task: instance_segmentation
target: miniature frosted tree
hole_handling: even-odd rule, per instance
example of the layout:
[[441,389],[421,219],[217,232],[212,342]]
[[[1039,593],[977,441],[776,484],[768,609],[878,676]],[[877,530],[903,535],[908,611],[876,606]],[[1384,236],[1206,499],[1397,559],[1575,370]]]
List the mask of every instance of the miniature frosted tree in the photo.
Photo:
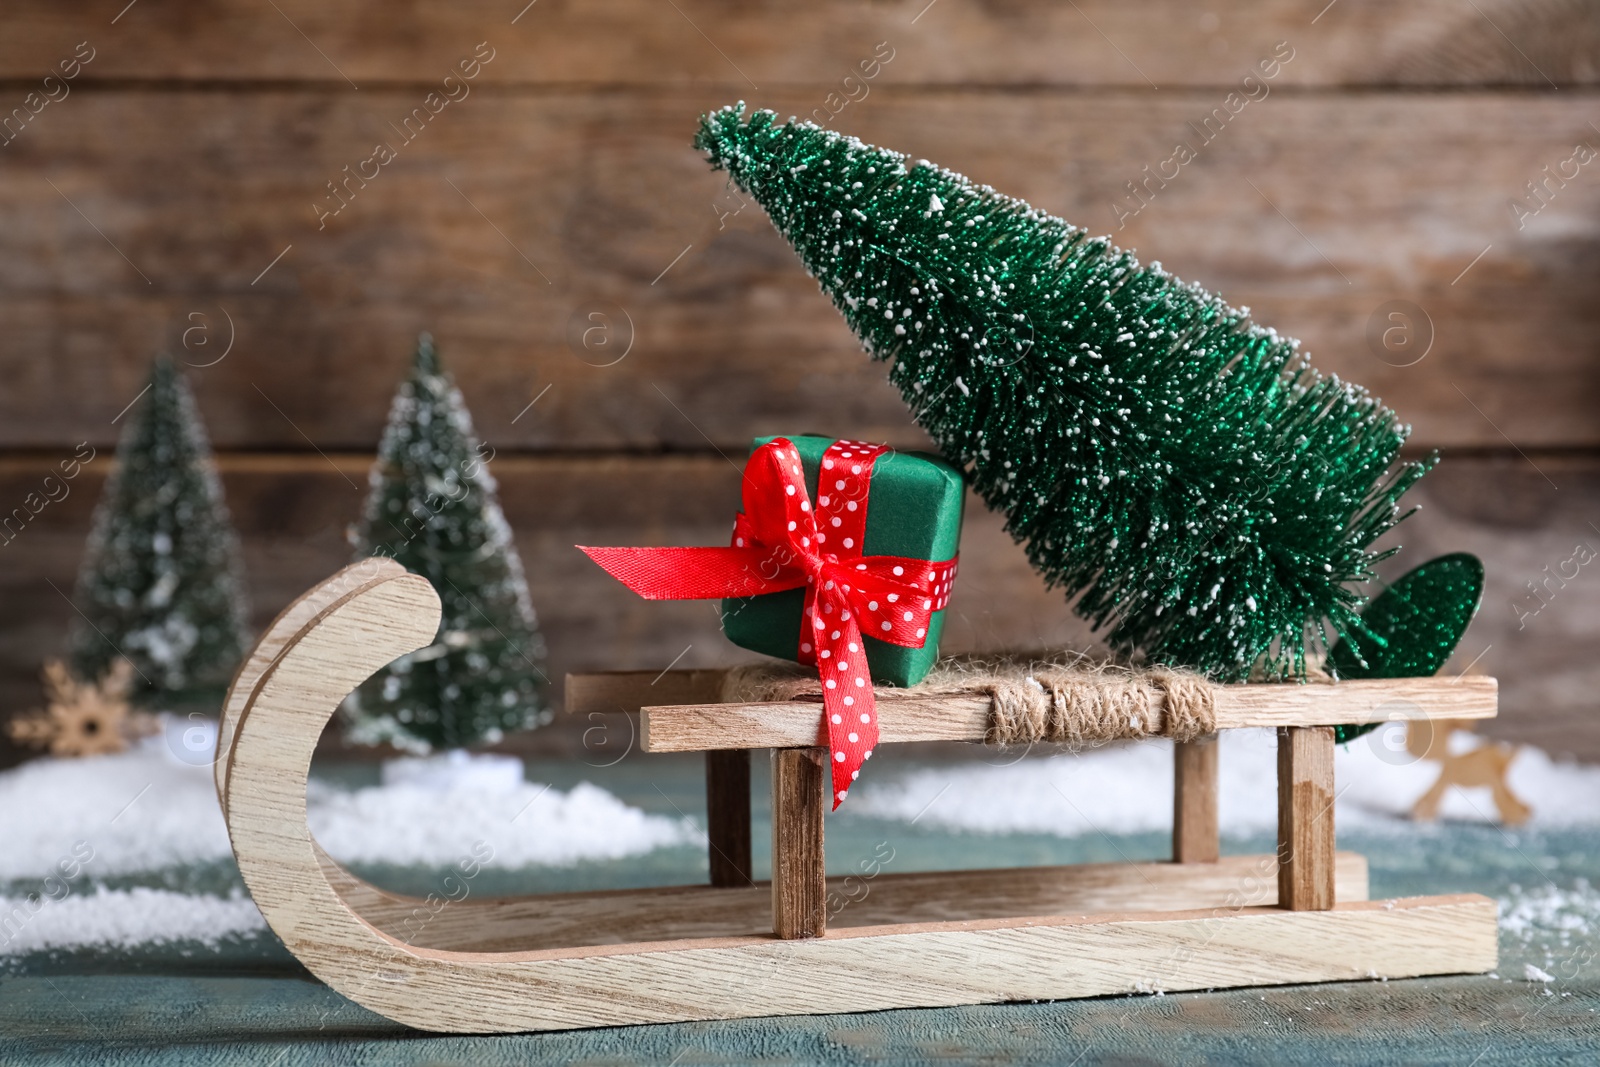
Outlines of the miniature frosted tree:
[[497,742],[505,733],[531,728],[545,722],[541,663],[544,653],[521,564],[463,398],[441,365],[430,336],[420,336],[411,375],[398,389],[369,479],[370,489],[361,523],[351,531],[358,557],[386,555],[431,582],[444,604],[441,627],[435,643],[388,666],[367,681],[347,702],[347,736],[362,744],[390,743],[413,752]]
[[696,144],[762,206],[875,358],[891,363],[889,374],[921,424],[1007,524],[1046,579],[1062,588],[1117,649],[1232,681],[1259,666],[1271,674],[1303,673],[1307,646],[1360,630],[1358,583],[1384,555],[1371,545],[1401,518],[1397,501],[1431,463],[1396,463],[1408,429],[1366,392],[1312,370],[1295,343],[1251,322],[1247,313],[1067,223],[950,172],[806,123],[779,124],[771,111],[745,115],[742,104],[705,117]]
[[246,646],[246,613],[238,548],[202,423],[185,379],[169,359],[162,357],[154,364],[147,393],[136,404],[120,439],[115,464],[98,505],[74,599],[79,612],[69,641],[73,672],[81,679],[100,679],[122,655],[134,665],[132,699],[144,704],[166,708],[207,706],[215,711]]

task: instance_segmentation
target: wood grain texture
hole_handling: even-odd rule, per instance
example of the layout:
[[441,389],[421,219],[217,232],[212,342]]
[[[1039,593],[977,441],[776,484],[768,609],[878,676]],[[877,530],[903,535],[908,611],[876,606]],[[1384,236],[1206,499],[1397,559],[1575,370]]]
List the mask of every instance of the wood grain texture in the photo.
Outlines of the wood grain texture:
[[271,6],[224,0],[203,7],[146,5],[110,23],[43,0],[8,4],[8,33],[0,42],[0,77],[32,80],[86,36],[101,48],[81,79],[314,82],[345,92],[383,82],[436,82],[481,39],[492,41],[498,53],[477,79],[483,84],[720,85],[734,92],[795,82],[835,88],[882,39],[898,50],[882,78],[902,84],[941,85],[1178,87],[1235,84],[1278,40],[1292,41],[1301,53],[1280,78],[1285,85],[1453,86],[1488,83],[1539,88],[1594,84],[1600,25],[1589,7],[1550,0],[1415,0],[1407,4],[1344,0],[1326,12],[1294,0],[1210,3],[1202,10],[1178,0],[1156,0],[1135,5],[1099,0],[1063,5],[1041,0],[929,8],[926,0],[830,0],[794,8],[720,0],[691,0],[676,7],[633,0],[544,1],[531,8],[473,0],[441,6],[320,5],[308,0],[284,0]]
[[1330,727],[1287,727],[1278,729],[1278,804],[1279,906],[1293,911],[1325,911],[1336,904],[1334,866],[1335,844],[1334,811],[1334,730]]
[[1218,740],[1214,735],[1194,741],[1174,743],[1174,793],[1173,860],[1179,863],[1216,863],[1220,855],[1218,812]]
[[[1021,916],[1200,910],[1226,913],[1249,907],[1271,907],[1277,902],[1276,856],[1230,856],[1199,868],[1163,863],[1115,863],[935,872],[883,873],[867,881],[865,894],[846,882],[860,882],[860,875],[828,879],[829,896],[843,905],[830,908],[829,927],[834,930],[895,924],[985,920]],[[771,927],[771,887],[765,881],[738,888],[692,886],[572,893],[493,899],[468,898],[445,905],[392,893],[366,883],[324,856],[321,869],[341,898],[374,927],[414,947],[470,952],[523,951],[716,937],[767,935]],[[1351,852],[1335,857],[1339,900],[1349,902],[1368,899],[1367,860]]]
[[1495,904],[1483,896],[1465,895],[1342,905],[1331,912],[1303,913],[1251,908],[1221,917],[1209,912],[1047,918],[851,929],[803,942],[744,937],[617,947],[611,953],[520,953],[501,961],[494,954],[353,950],[345,965],[354,974],[376,967],[379,980],[364,989],[366,1006],[415,1027],[461,1032],[504,1031],[691,1019],[817,1013],[1286,983],[1407,977],[1430,973],[1481,973],[1496,966]]
[[216,754],[212,764],[214,780],[225,818],[227,811],[227,779],[239,722],[245,714],[261,680],[294,638],[323,612],[346,596],[375,581],[399,577],[408,572],[392,559],[374,557],[350,565],[290,603],[266,628],[235,674],[218,718]]
[[770,890],[773,933],[781,939],[817,938],[825,934],[827,921],[827,898],[824,845],[824,820],[829,772],[825,748],[780,748],[771,752],[772,840],[772,878]]
[[751,817],[751,781],[750,752],[734,751],[706,752],[705,757],[709,875],[711,885],[718,887],[741,887],[753,884]]
[[621,671],[565,674],[563,707],[568,714],[636,712],[646,704],[696,704],[717,702],[725,672],[718,669],[663,670],[656,671]]
[[[1251,684],[1213,687],[1217,728],[1224,729],[1399,721],[1415,718],[1484,719],[1496,716],[1498,682],[1490,677],[1349,680],[1338,684]],[[640,746],[647,752],[697,751],[724,748],[762,748],[817,744],[820,729],[821,703],[803,701],[646,707],[641,712]],[[882,744],[927,741],[981,741],[987,736],[992,699],[986,696],[920,694],[881,686],[876,694]],[[1161,700],[1152,700],[1152,711],[1161,711]]]
[[[198,365],[219,349],[181,346],[236,337],[228,358],[194,373],[213,441],[223,449],[371,449],[419,329],[433,330],[488,441],[504,450],[739,450],[755,435],[791,426],[918,447],[926,442],[901,401],[757,207],[745,206],[690,146],[697,116],[729,93],[666,89],[635,93],[485,91],[445,110],[320,231],[312,204],[420,101],[419,89],[172,91],[131,88],[69,96],[5,149],[8,180],[0,193],[0,312],[10,329],[0,360],[0,448],[47,448],[115,438],[112,420],[143,388],[147,355],[171,346]],[[1276,94],[1248,106],[1123,229],[1112,205],[1224,99],[1221,90],[1067,94],[883,88],[839,118],[851,133],[948,166],[1100,233],[1252,310],[1260,321],[1303,340],[1320,368],[1370,387],[1415,427],[1419,446],[1592,447],[1600,443],[1600,380],[1592,373],[1600,316],[1595,238],[1585,221],[1600,212],[1600,181],[1572,180],[1520,229],[1508,201],[1595,131],[1585,94]],[[1375,312],[1393,300],[1412,301],[1431,322],[1428,356],[1410,367],[1367,341]],[[815,106],[817,91],[781,90],[752,97],[787,114]],[[578,342],[600,312],[612,347],[591,352]]]

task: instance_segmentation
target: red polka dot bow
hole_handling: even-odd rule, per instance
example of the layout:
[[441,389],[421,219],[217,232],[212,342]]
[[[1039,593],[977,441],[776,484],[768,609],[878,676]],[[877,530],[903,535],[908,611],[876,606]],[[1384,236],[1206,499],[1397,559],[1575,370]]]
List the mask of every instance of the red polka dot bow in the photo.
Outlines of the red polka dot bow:
[[743,473],[743,512],[737,517],[732,545],[726,547],[580,548],[612,575],[646,599],[701,599],[751,596],[803,587],[806,591],[797,660],[817,667],[823,695],[823,723],[833,771],[834,808],[839,806],[879,738],[879,726],[862,633],[895,645],[923,647],[932,615],[945,607],[956,570],[956,559],[934,562],[903,557],[861,555],[873,465],[888,447],[853,441],[834,441],[821,459],[815,508],[809,496],[799,454],[789,439],[777,438],[753,452]]

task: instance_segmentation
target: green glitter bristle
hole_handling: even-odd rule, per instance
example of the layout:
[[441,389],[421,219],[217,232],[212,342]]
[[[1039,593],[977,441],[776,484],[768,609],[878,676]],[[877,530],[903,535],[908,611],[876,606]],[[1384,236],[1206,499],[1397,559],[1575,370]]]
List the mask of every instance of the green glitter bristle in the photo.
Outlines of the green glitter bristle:
[[771,111],[746,115],[742,104],[705,116],[696,144],[766,211],[875,358],[883,360],[919,422],[1023,544],[1034,566],[1123,652],[1141,651],[1150,662],[1189,666],[1222,680],[1243,679],[1259,663],[1273,676],[1303,674],[1308,643],[1322,647],[1357,624],[1361,599],[1349,584],[1368,579],[1382,554],[1369,547],[1401,518],[1397,501],[1433,462],[1395,464],[1408,429],[1365,391],[1313,371],[1293,341],[1252,323],[1247,314],[1080,229],[946,170],[804,123],[779,124]]

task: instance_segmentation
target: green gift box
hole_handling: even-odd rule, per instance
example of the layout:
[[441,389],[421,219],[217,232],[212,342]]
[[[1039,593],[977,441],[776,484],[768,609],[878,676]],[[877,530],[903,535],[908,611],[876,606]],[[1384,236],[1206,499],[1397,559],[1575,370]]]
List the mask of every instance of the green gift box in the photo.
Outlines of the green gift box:
[[[958,552],[965,484],[959,471],[940,458],[926,453],[890,451],[876,458],[870,483],[862,555],[896,556],[933,561],[949,560]],[[721,622],[726,636],[740,647],[787,660],[798,660],[805,589],[795,589],[756,596],[722,599]],[[864,646],[873,682],[909,687],[924,678],[936,661],[944,610],[932,614],[923,647],[904,647],[864,635]],[[817,498],[820,464],[833,438],[803,435],[789,437],[801,457],[807,490],[814,502]],[[752,452],[776,438],[764,436],[753,441]]]

